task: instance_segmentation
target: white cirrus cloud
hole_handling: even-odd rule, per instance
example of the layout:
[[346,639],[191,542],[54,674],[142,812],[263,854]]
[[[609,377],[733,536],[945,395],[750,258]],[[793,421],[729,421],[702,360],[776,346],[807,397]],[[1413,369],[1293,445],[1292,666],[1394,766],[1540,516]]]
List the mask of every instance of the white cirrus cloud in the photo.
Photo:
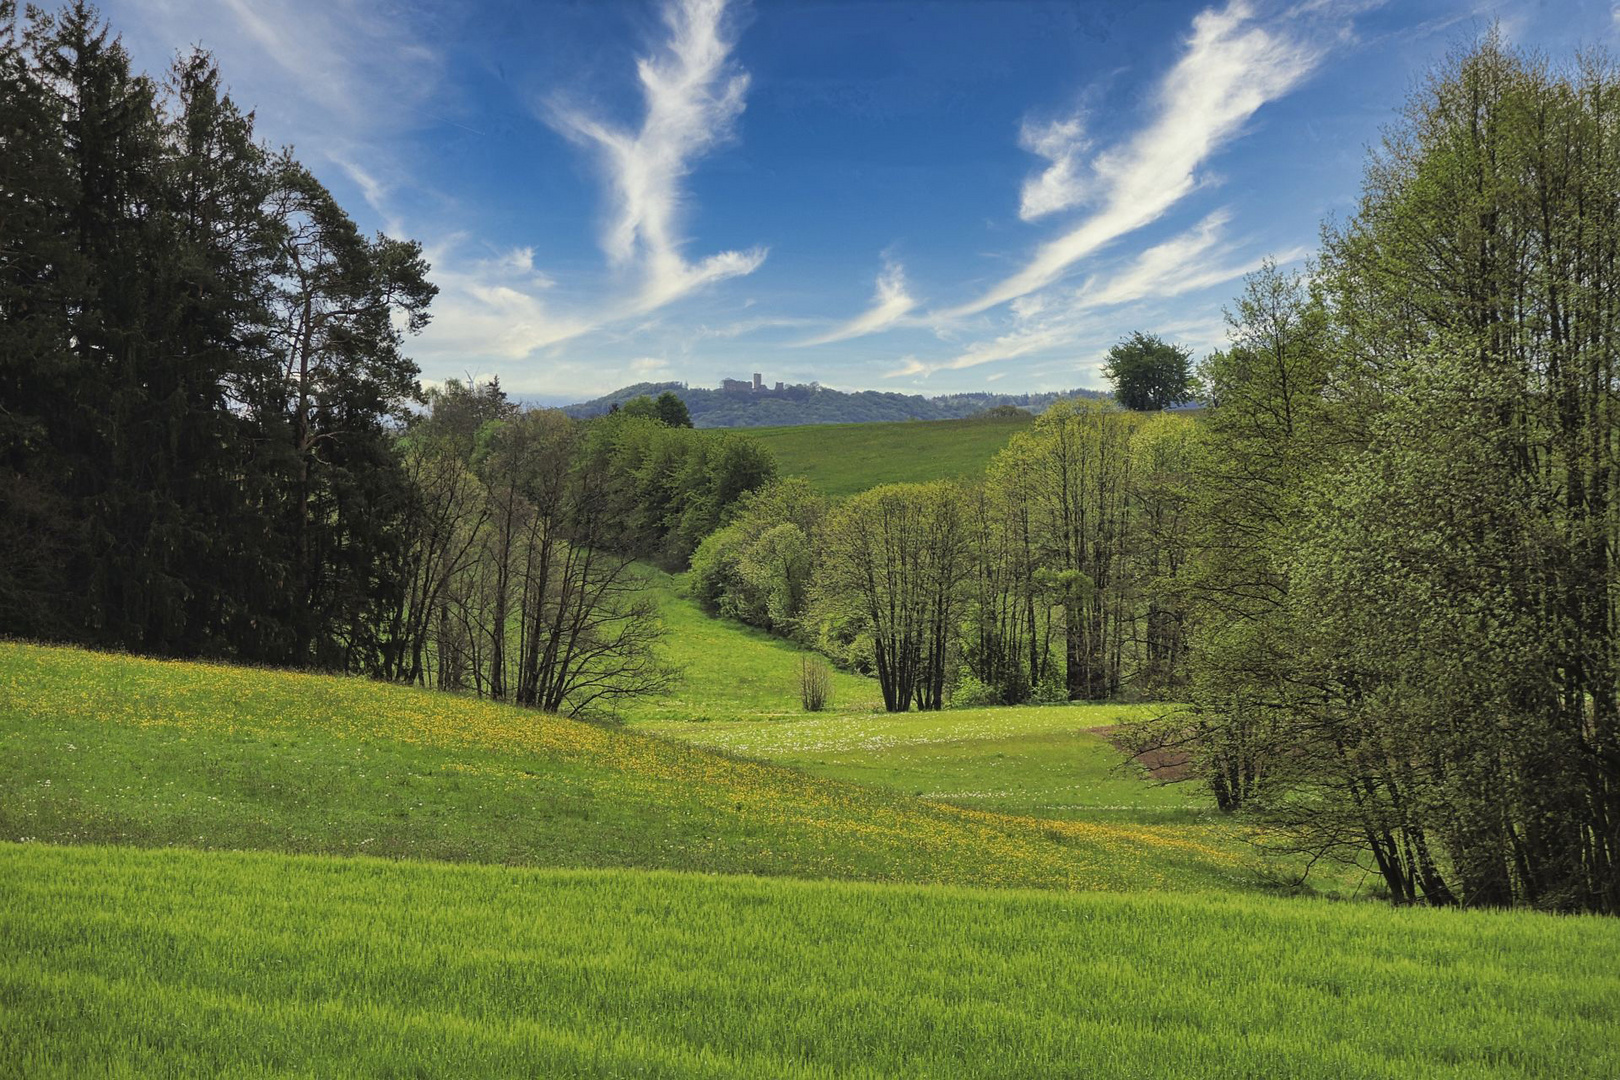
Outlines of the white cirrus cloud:
[[1070,345],[1074,342],[1076,328],[1061,320],[1048,324],[1016,329],[990,340],[970,345],[956,356],[933,366],[933,370],[960,370],[989,363],[1041,353]]
[[598,318],[554,311],[538,294],[550,286],[548,280],[528,270],[515,269],[513,254],[494,260],[467,261],[430,251],[431,277],[441,290],[432,307],[433,319],[411,350],[420,359],[431,362],[459,362],[461,358],[476,357],[509,362],[521,360],[537,350],[578,337],[600,326]]
[[897,261],[885,257],[884,267],[877,277],[872,306],[866,311],[829,331],[799,343],[805,346],[827,344],[866,335],[895,325],[917,306],[917,301],[909,294],[903,268]]
[[[970,302],[943,313],[947,318],[971,315],[1031,293],[1056,281],[1071,265],[1110,242],[1156,220],[1199,185],[1198,167],[1240,130],[1263,105],[1289,92],[1314,69],[1323,51],[1298,24],[1285,17],[1263,24],[1245,0],[1232,0],[1223,10],[1207,9],[1196,16],[1184,53],[1157,86],[1153,121],[1133,136],[1097,155],[1087,166],[1090,175],[1078,175],[1079,164],[1063,146],[1064,133],[1072,130],[1071,143],[1080,136],[1078,120],[1071,127],[1047,127],[1036,140],[1059,172],[1050,182],[1039,176],[1035,208],[1070,206],[1091,191],[1098,208],[1071,230],[1040,245],[1025,266]],[[1025,186],[1025,209],[1030,208],[1031,189]]]
[[467,350],[517,362],[535,352],[657,311],[709,283],[754,272],[766,256],[764,250],[724,251],[694,262],[685,258],[679,227],[685,180],[698,157],[732,137],[735,121],[742,111],[749,77],[731,63],[726,0],[672,0],[662,10],[669,37],[655,54],[638,59],[636,70],[645,110],[639,128],[620,128],[569,106],[554,104],[546,118],[560,132],[600,153],[608,185],[609,212],[601,243],[610,263],[638,276],[630,291],[589,307],[566,310],[540,296],[556,282],[535,269],[533,247],[518,247],[495,259],[435,261],[441,292],[422,350],[430,356]]
[[908,377],[927,374],[934,370],[931,366],[914,357],[909,356],[902,359],[900,366],[883,374],[882,377],[886,379]]
[[1077,116],[1037,125],[1026,121],[1021,129],[1019,143],[1021,147],[1046,159],[1049,164],[1044,170],[1026,180],[1021,191],[1020,216],[1024,221],[1034,221],[1043,216],[1081,204],[1089,197],[1094,185],[1082,171],[1082,156],[1091,144],[1085,137],[1082,117]]
[[638,313],[654,310],[708,283],[751,273],[764,261],[766,250],[726,251],[692,263],[683,255],[679,224],[684,181],[696,159],[733,136],[736,121],[743,111],[750,77],[732,62],[726,0],[671,0],[662,13],[670,35],[661,52],[638,59],[637,72],[645,110],[640,126],[633,129],[613,125],[577,108],[555,103],[546,118],[561,134],[598,150],[608,179],[611,208],[601,244],[613,264],[638,268],[642,277],[639,294],[629,307]]
[[[1145,250],[1115,272],[1095,275],[1081,287],[1074,302],[1077,309],[1115,306],[1153,298],[1174,297],[1236,279],[1259,268],[1267,256],[1252,255],[1234,262],[1233,246],[1224,241],[1224,232],[1232,214],[1223,208],[1207,216],[1193,228]],[[1289,263],[1306,256],[1308,248],[1295,247],[1270,256],[1279,263]]]
[[[923,374],[938,370],[958,370],[1021,357],[1077,350],[1085,343],[1095,344],[1101,335],[1117,333],[1119,318],[1098,314],[1104,309],[1123,309],[1138,318],[1147,318],[1172,337],[1186,321],[1165,323],[1167,311],[1145,303],[1172,298],[1234,280],[1259,268],[1267,257],[1257,254],[1239,255],[1240,249],[1254,250],[1251,245],[1228,243],[1224,234],[1231,215],[1225,209],[1210,214],[1192,228],[1121,262],[1117,268],[1094,276],[1076,291],[1049,288],[1012,301],[1013,327],[999,335],[961,347],[955,356],[931,364],[915,360],[903,374]],[[1271,257],[1281,265],[1305,257],[1309,249],[1295,247]],[[1208,318],[1185,343],[1202,348],[1211,340],[1202,329]]]

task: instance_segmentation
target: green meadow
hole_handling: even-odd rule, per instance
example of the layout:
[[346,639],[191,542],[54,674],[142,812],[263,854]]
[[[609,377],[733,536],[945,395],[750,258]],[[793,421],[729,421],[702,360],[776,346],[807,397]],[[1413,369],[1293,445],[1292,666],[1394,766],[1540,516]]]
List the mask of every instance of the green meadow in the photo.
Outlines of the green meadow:
[[785,764],[821,776],[1002,813],[1043,818],[1150,822],[1203,818],[1210,807],[1200,793],[1186,786],[1154,784],[1099,731],[1157,709],[1154,705],[1067,705],[974,708],[892,715],[883,713],[877,681],[851,672],[833,671],[833,706],[824,713],[803,713],[797,700],[799,663],[806,654],[791,642],[731,621],[709,617],[683,591],[682,578],[649,569],[647,573],[669,636],[663,648],[666,660],[682,672],[673,693],[631,705],[623,714],[635,727],[708,749]]
[[469,698],[348,678],[123,658],[79,650],[0,644],[0,747],[0,838],[50,842],[263,850],[568,867],[624,867],[804,877],[1083,889],[1258,887],[1265,864],[1256,856],[1162,824],[1035,820],[934,802],[897,790],[824,779],[795,768],[715,752],[637,731],[561,718]]
[[1162,706],[1117,704],[971,708],[894,715],[883,712],[876,681],[850,672],[834,672],[834,706],[823,713],[804,713],[797,702],[798,663],[806,654],[792,643],[728,620],[708,617],[684,592],[681,577],[646,570],[670,633],[664,656],[684,673],[674,693],[624,710],[632,729],[731,755],[786,766],[809,775],[930,803],[988,812],[1042,829],[1149,826],[1155,834],[1187,840],[1246,868],[1249,885],[1349,897],[1363,893],[1375,880],[1367,867],[1280,857],[1265,850],[1275,840],[1216,812],[1202,789],[1156,781],[1109,740],[1107,730]]
[[0,1037],[6,1074],[31,1077],[112,1076],[978,1077],[1355,1078],[1612,1077],[1620,1067],[1620,978],[1613,921],[1500,913],[1464,913],[1230,896],[1119,895],[812,882],[623,871],[564,871],[323,857],[0,844]]
[[850,495],[887,482],[916,482],[974,476],[983,472],[996,452],[1003,448],[1015,433],[1027,427],[1033,418],[996,418],[844,424],[748,429],[747,434],[765,443],[773,453],[784,476],[805,476],[830,497]]
[[1011,814],[1050,819],[1149,822],[1205,820],[1213,809],[1199,791],[1187,786],[1154,783],[1097,730],[1146,711],[1150,706],[1039,706],[962,709],[895,715],[867,712],[832,712],[779,719],[743,719],[705,723],[674,721],[648,724],[644,727],[693,744],[794,766],[814,774],[899,791],[923,798]]
[[574,721],[467,698],[348,678],[130,658],[63,648],[0,643],[0,1077],[92,1076],[1189,1077],[1605,1077],[1620,1069],[1620,927],[1608,919],[1394,909],[1365,899],[1357,871],[1313,872],[1305,895],[1278,895],[1297,870],[1261,854],[1240,822],[1217,820],[1194,789],[1156,784],[1099,732],[1145,706],[1047,706],[885,716],[869,679],[841,673],[834,712],[807,715],[795,708],[796,647],[701,613],[670,576],[654,578],[681,684],[612,723]]
[[[667,634],[661,646],[663,660],[679,671],[679,680],[671,693],[630,703],[623,708],[623,718],[636,721],[698,722],[803,716],[799,696],[800,663],[808,654],[791,641],[733,621],[710,617],[684,593],[683,578],[645,565],[640,568],[659,607],[659,614]],[[875,679],[835,669],[832,674],[833,706],[841,712],[872,712],[882,709],[882,694]]]

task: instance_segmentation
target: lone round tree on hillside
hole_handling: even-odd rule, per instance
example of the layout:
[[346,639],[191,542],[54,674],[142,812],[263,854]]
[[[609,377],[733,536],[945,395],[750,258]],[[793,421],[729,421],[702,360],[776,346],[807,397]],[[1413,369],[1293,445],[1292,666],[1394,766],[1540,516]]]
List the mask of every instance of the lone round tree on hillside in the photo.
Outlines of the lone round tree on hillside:
[[1114,384],[1116,400],[1126,408],[1143,411],[1157,411],[1188,401],[1191,396],[1190,350],[1167,342],[1157,336],[1137,331],[1110,349],[1102,372]]
[[668,427],[678,427],[691,428],[693,425],[688,408],[682,399],[671,391],[667,390],[659,395],[654,404],[657,412],[657,417]]

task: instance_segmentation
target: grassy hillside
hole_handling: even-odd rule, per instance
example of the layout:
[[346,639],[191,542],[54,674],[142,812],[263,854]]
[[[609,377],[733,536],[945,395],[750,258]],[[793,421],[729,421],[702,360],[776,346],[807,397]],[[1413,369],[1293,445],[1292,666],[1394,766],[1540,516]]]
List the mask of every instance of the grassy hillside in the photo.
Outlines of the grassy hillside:
[[[781,708],[780,669],[797,661],[791,647],[716,622],[676,638],[699,665],[683,693],[725,719],[675,722],[676,701],[651,706],[643,724],[715,746],[716,752],[655,736],[361,680],[125,658],[66,649],[0,644],[0,1075],[859,1077],[865,1076],[1354,1077],[1611,1077],[1620,1066],[1611,1026],[1620,1006],[1620,922],[1527,914],[1418,911],[1262,895],[1254,858],[1198,816],[1192,796],[1144,784],[1089,727],[1120,715],[1105,708],[970,710],[898,718],[860,711],[809,717]],[[804,770],[725,756],[721,749],[801,763]],[[666,617],[699,617],[668,593]],[[912,786],[969,807],[916,799]]]
[[[789,641],[734,621],[710,617],[693,601],[685,597],[681,578],[645,565],[640,570],[647,579],[668,634],[661,648],[664,659],[682,672],[675,690],[659,699],[634,702],[624,708],[626,720],[699,721],[802,717],[798,684],[801,659],[813,655]],[[836,670],[833,674],[834,705],[841,711],[869,712],[882,708],[881,691],[875,679]]]
[[1070,888],[1232,888],[1255,880],[1254,859],[1164,826],[1028,820],[931,803],[908,794],[828,781],[785,767],[730,758],[668,740],[459,697],[344,678],[124,658],[67,649],[0,644],[0,839],[382,855],[546,866],[631,867],[860,879]]
[[[803,713],[797,698],[798,664],[807,653],[790,642],[729,620],[708,617],[683,592],[682,578],[644,567],[669,633],[663,653],[683,673],[669,696],[628,706],[622,715],[638,729],[702,747],[785,765],[812,775],[1023,819],[1027,826],[1049,830],[1069,827],[1056,822],[1150,825],[1169,835],[1218,852],[1271,881],[1292,884],[1307,871],[1302,859],[1258,855],[1252,827],[1215,813],[1203,788],[1155,783],[1096,729],[1114,725],[1156,706],[1096,705],[961,709],[895,715],[883,713],[876,680],[846,672],[834,672],[834,702],[829,712]],[[1367,887],[1367,873],[1355,867],[1318,862],[1307,876],[1312,890],[1349,896]]]
[[899,715],[831,713],[798,715],[769,723],[753,718],[698,724],[667,720],[646,727],[698,745],[788,764],[820,776],[853,781],[999,813],[1067,820],[1163,822],[1203,820],[1213,808],[1202,791],[1191,786],[1154,784],[1095,728],[1113,725],[1153,706],[1055,706],[961,709]]
[[775,455],[783,475],[805,476],[830,496],[851,495],[881,483],[922,481],[979,475],[1014,433],[1028,426],[1030,419],[976,419],[825,425],[750,429],[749,435],[764,442]]
[[897,1077],[1346,1078],[1612,1077],[1619,1072],[1620,926],[1614,920],[1414,910],[1259,898],[1084,895],[401,863],[377,860],[0,844],[0,1074],[43,1078],[86,1075],[195,1076]]

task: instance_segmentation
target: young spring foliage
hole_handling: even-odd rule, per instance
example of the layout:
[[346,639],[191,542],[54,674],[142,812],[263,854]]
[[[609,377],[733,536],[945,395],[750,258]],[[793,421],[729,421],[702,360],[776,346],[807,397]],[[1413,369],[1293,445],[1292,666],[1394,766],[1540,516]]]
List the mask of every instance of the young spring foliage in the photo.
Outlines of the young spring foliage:
[[1267,270],[1253,278],[1234,316],[1234,347],[1208,362],[1199,562],[1190,577],[1196,627],[1191,710],[1158,732],[1187,747],[1225,805],[1247,807],[1290,829],[1307,851],[1373,859],[1396,900],[1620,912],[1620,591],[1620,421],[1614,400],[1620,367],[1620,75],[1592,58],[1564,70],[1511,52],[1493,32],[1439,68],[1369,160],[1357,214],[1329,233],[1314,283]]

